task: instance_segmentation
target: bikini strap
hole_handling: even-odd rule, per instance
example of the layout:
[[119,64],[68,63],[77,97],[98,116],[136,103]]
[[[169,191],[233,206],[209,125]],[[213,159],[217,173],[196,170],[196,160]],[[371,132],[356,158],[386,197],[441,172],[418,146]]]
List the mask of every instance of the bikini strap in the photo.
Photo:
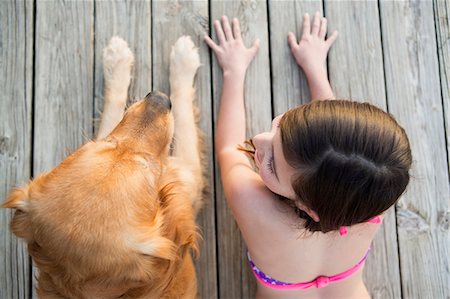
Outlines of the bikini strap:
[[333,282],[337,282],[345,279],[350,276],[361,268],[367,258],[371,248],[369,247],[366,253],[362,259],[353,267],[343,272],[336,275],[330,276],[318,276],[313,280],[308,282],[298,283],[288,283],[279,281],[270,277],[260,270],[254,263],[251,259],[249,254],[247,251],[247,256],[249,261],[252,268],[253,273],[259,282],[268,287],[273,289],[284,290],[300,290],[312,287],[321,288],[325,287],[329,284]]
[[[367,221],[369,223],[378,224],[382,222],[382,216],[379,215],[372,218]],[[339,230],[340,235],[342,236],[347,235],[348,231],[348,226],[341,226]]]
[[367,222],[377,224],[382,222],[382,217],[380,216],[376,216],[372,218],[367,221]]
[[348,227],[346,226],[341,226],[339,230],[340,235],[342,236],[347,235],[348,231]]

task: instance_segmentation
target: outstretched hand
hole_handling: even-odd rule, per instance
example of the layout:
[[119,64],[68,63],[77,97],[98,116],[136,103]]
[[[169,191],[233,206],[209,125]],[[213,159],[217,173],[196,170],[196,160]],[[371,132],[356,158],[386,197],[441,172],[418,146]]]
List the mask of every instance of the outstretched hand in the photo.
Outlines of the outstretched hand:
[[327,31],[327,19],[321,16],[319,12],[315,13],[311,26],[310,18],[308,14],[304,14],[302,35],[298,44],[295,35],[291,32],[288,33],[288,41],[293,55],[298,65],[302,68],[306,75],[314,75],[314,74],[325,70],[325,63],[328,52],[331,46],[337,38],[338,33],[335,30],[326,40],[325,38]]
[[227,17],[224,15],[221,19],[221,24],[217,19],[214,23],[215,30],[219,41],[219,45],[214,42],[209,36],[205,35],[205,41],[214,52],[217,58],[218,62],[222,69],[224,74],[245,74],[246,71],[249,65],[255,56],[259,48],[259,39],[256,39],[250,48],[246,48],[242,39],[239,24],[239,22],[235,17],[232,21],[232,30]]

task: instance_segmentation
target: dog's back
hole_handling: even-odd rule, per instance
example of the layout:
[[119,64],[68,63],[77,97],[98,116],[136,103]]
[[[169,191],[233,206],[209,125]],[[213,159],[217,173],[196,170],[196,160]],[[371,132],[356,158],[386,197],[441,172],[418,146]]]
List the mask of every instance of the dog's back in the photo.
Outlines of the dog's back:
[[[11,223],[14,234],[27,239],[29,252],[39,269],[39,293],[42,298],[51,296],[74,298],[115,298],[125,294],[129,297],[159,297],[174,289],[173,282],[184,280],[183,293],[195,278],[195,273],[190,277],[183,268],[188,269],[188,273],[194,271],[188,249],[196,246],[196,231],[192,207],[178,175],[178,169],[170,169],[170,159],[164,162],[164,167],[154,173],[142,164],[141,155],[107,142],[90,142],[75,152],[49,173],[41,175],[24,188],[13,190],[4,207],[18,209]],[[188,276],[184,279],[174,279],[175,275]]]

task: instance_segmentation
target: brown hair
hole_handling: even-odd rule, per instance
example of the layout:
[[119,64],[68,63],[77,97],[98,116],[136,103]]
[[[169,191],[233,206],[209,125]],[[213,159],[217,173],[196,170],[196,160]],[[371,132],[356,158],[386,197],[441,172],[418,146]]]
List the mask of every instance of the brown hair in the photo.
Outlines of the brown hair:
[[364,222],[386,210],[395,203],[404,191],[409,181],[409,171],[412,161],[409,142],[404,130],[391,115],[368,103],[361,103],[343,100],[326,100],[312,102],[293,109],[285,113],[280,122],[280,129],[283,151],[286,161],[299,172],[292,180],[293,189],[301,202],[319,215],[320,221],[316,222],[304,212],[297,209],[299,216],[306,220],[305,228],[311,231],[327,232],[358,223]]

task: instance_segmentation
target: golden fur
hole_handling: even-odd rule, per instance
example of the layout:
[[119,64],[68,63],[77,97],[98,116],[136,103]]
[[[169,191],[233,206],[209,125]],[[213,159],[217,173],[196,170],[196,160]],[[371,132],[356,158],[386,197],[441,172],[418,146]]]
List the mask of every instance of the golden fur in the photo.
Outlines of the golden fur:
[[[198,233],[195,221],[196,210],[200,205],[200,196],[203,185],[200,166],[196,164],[200,159],[195,152],[192,161],[184,161],[182,156],[171,156],[169,152],[174,132],[178,130],[173,118],[181,117],[174,107],[172,112],[167,106],[168,101],[162,93],[151,93],[144,99],[131,106],[115,129],[104,138],[87,142],[48,173],[41,174],[26,186],[12,190],[3,207],[17,209],[11,223],[11,230],[28,243],[28,250],[39,270],[37,293],[43,298],[189,298],[196,297],[196,277],[190,253],[190,249],[197,250]],[[172,83],[172,90],[191,91],[187,99],[171,99],[174,106],[184,101],[192,103],[193,92],[192,83],[193,77],[188,76],[185,82]],[[104,84],[113,94],[122,88],[128,88],[129,80],[126,86],[118,87],[109,81]],[[188,128],[183,133],[192,138],[192,143],[198,144],[198,137]],[[181,42],[198,56],[190,39],[186,38]],[[178,41],[170,59],[186,60],[176,50]],[[171,69],[171,80],[178,75],[179,69]],[[111,101],[111,97],[105,99],[105,110],[103,118]],[[194,76],[198,65],[194,64],[194,68],[188,69]],[[129,71],[131,66],[130,59],[124,72]],[[114,63],[124,63],[119,58]],[[177,67],[182,68],[187,65],[182,63]],[[194,176],[194,180],[185,178]],[[190,127],[196,130],[195,124]]]

